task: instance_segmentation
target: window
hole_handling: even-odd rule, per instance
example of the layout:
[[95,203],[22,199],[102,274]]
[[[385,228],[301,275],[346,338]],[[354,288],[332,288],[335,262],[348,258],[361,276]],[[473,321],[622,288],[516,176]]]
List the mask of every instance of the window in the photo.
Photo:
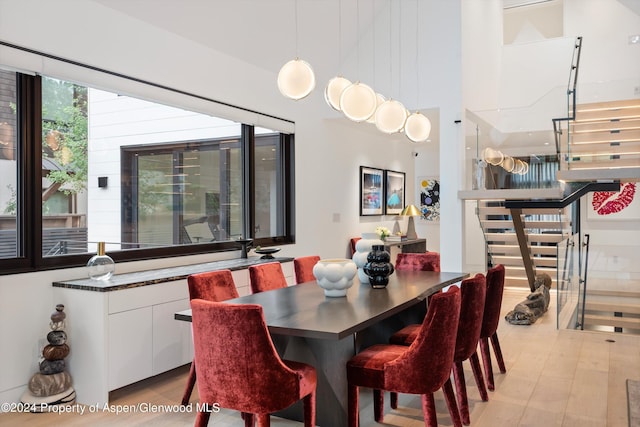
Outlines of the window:
[[[0,189],[0,200],[3,210],[0,220],[0,263],[20,256],[18,248],[32,248],[23,254],[28,263],[18,270],[83,265],[100,240],[107,243],[107,250],[116,261],[239,249],[234,239],[250,237],[259,245],[293,242],[293,165],[293,139],[290,135],[196,112],[46,77],[33,77],[3,71],[0,75],[0,170],[3,185]],[[16,136],[16,125],[22,121],[33,126],[33,131]],[[21,91],[33,93],[33,97],[22,97],[29,103],[20,108]],[[26,156],[21,161],[16,148],[24,144]],[[26,231],[34,223],[39,231],[20,233],[22,223]],[[31,160],[36,181],[27,179]],[[28,208],[29,203],[43,208],[37,214]],[[25,81],[24,88],[16,83],[16,76]]]

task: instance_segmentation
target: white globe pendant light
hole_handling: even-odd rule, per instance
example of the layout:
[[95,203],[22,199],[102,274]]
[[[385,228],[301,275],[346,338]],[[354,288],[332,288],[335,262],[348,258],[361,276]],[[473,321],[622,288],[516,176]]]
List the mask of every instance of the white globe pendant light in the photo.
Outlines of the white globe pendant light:
[[[377,108],[385,102],[386,100],[382,94],[376,93],[376,110],[377,112]],[[375,111],[370,118],[365,121],[368,123],[375,124]]]
[[376,110],[377,103],[375,92],[368,85],[358,82],[356,82],[345,88],[340,97],[340,106],[346,117],[355,122],[361,122],[365,121],[373,115]]
[[405,135],[413,142],[423,142],[427,140],[430,134],[431,128],[431,122],[426,116],[419,112],[415,112],[407,117],[404,127]]
[[316,81],[313,69],[306,61],[296,58],[283,65],[278,75],[277,82],[278,88],[282,95],[293,100],[298,100],[304,98],[312,92],[316,85]]
[[387,134],[391,134],[399,132],[403,129],[407,118],[407,111],[403,104],[396,100],[387,100],[378,107],[375,113],[375,124],[379,131]]
[[338,111],[342,111],[340,104],[340,98],[343,92],[352,82],[345,78],[341,76],[336,76],[329,81],[325,89],[324,95],[326,101],[329,106]]

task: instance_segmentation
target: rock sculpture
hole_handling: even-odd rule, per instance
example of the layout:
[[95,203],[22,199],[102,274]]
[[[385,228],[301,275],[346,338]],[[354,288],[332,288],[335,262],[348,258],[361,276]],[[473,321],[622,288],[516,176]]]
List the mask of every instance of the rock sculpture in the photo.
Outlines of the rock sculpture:
[[550,298],[549,290],[552,283],[552,278],[547,274],[543,273],[536,276],[534,283],[535,291],[528,295],[526,300],[520,302],[505,316],[505,320],[511,324],[522,325],[531,325],[548,310]]
[[39,372],[33,375],[28,384],[28,388],[21,397],[21,402],[33,412],[46,411],[53,405],[69,405],[74,403],[76,397],[70,374],[66,370],[65,359],[71,350],[67,342],[67,335],[64,330],[66,326],[64,308],[64,304],[58,304],[55,311],[51,314],[49,326],[51,330],[47,335],[48,344],[42,350],[42,359],[39,364]]

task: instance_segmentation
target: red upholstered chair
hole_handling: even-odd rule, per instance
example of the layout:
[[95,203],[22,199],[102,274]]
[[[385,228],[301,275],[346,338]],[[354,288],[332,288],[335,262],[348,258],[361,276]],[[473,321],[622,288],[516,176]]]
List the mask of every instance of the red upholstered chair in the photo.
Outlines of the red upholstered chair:
[[315,276],[313,274],[313,268],[318,261],[320,260],[320,256],[307,256],[303,257],[298,257],[294,259],[294,269],[296,281],[296,285],[302,283],[315,280]]
[[257,293],[270,290],[287,287],[287,283],[280,262],[270,262],[269,263],[254,265],[249,267],[250,284],[252,293]]
[[[190,300],[197,299],[201,299],[218,302],[239,297],[233,278],[232,274],[230,270],[221,270],[217,271],[201,273],[187,276]],[[191,365],[187,384],[182,399],[182,405],[188,405],[196,379],[195,359]]]
[[359,418],[359,387],[368,387],[374,389],[374,417],[377,422],[383,422],[384,390],[400,393],[421,394],[425,426],[437,426],[437,417],[433,393],[442,387],[454,426],[462,426],[450,378],[453,361],[460,311],[460,291],[458,287],[453,286],[445,293],[438,293],[433,296],[426,315],[416,338],[410,346],[394,345],[375,345],[364,350],[348,361],[347,366],[348,392],[348,427],[357,427]]
[[[288,407],[299,400],[303,400],[305,427],[315,426],[315,400],[317,377],[316,369],[308,364],[282,360],[276,352],[264,319],[262,306],[253,304],[235,304],[192,299],[191,303],[198,388],[201,403],[217,404],[221,407],[240,411],[244,414],[245,426],[253,426],[256,414],[259,427],[268,427],[270,423],[270,414]],[[195,426],[206,426],[211,412],[198,412]]]
[[398,253],[395,266],[396,271],[431,271],[440,272],[440,254],[437,252],[427,252],[423,253]]
[[501,373],[506,373],[506,369],[497,334],[497,328],[499,324],[505,277],[505,270],[503,265],[499,264],[488,270],[486,278],[487,282],[487,290],[483,321],[480,337],[480,346],[488,389],[492,391],[495,389],[494,379],[489,347],[489,338]]
[[[460,286],[461,290],[461,305],[460,318],[457,332],[456,347],[454,358],[453,372],[457,390],[458,404],[463,424],[470,425],[469,409],[464,372],[462,363],[466,360],[470,360],[473,373],[482,401],[488,401],[488,394],[485,385],[477,351],[478,344],[483,320],[486,292],[486,280],[484,275],[477,273],[475,277],[463,280]],[[409,345],[414,341],[420,331],[420,325],[409,325],[392,336],[390,340],[391,344]],[[392,395],[392,402],[396,397]]]
[[350,241],[351,256],[353,256],[356,252],[356,243],[362,238],[360,237],[354,237],[356,238],[351,238]]

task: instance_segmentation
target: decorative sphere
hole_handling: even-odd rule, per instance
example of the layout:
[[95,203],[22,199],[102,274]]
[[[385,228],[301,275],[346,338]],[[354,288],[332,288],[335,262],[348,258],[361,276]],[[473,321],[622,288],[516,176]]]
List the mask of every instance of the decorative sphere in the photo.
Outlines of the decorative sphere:
[[326,296],[333,297],[339,297],[346,296],[347,291],[353,284],[353,279],[357,273],[357,268],[354,262],[348,259],[328,259],[319,261],[313,268],[313,273],[319,286],[323,288]]
[[375,113],[375,123],[377,128],[382,132],[388,134],[396,133],[401,131],[405,125],[407,117],[407,110],[401,102],[394,100],[387,100],[378,107]]
[[406,136],[413,142],[422,142],[427,140],[430,134],[431,128],[431,123],[429,119],[420,112],[417,112],[410,115],[406,120],[404,128]]
[[370,118],[376,110],[377,105],[376,94],[370,87],[365,84],[358,82],[356,82],[344,89],[341,94],[340,103],[341,108],[346,117],[355,122],[363,122]]
[[336,76],[329,81],[325,89],[325,101],[334,109],[338,111],[342,111],[340,103],[340,100],[342,93],[352,82],[345,78],[340,76]]
[[277,82],[278,88],[283,96],[287,97],[294,100],[298,100],[303,98],[310,94],[315,87],[316,82],[314,72],[310,65],[306,61],[296,58],[283,65],[278,75]]

